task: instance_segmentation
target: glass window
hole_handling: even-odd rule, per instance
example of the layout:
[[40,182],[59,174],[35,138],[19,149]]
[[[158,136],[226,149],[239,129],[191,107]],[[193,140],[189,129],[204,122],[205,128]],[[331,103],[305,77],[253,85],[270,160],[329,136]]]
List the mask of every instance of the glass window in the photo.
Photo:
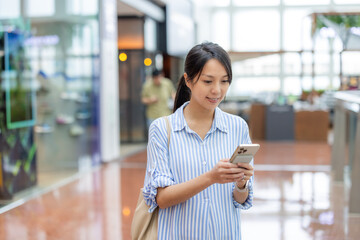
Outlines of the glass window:
[[287,95],[300,95],[301,93],[301,79],[298,77],[286,77],[284,80],[284,94]]
[[309,75],[312,74],[312,64],[314,56],[313,55],[311,52],[303,52],[301,55],[301,59],[303,67],[303,70],[305,75]]
[[96,38],[93,33],[94,31],[91,25],[90,24],[88,25],[82,26],[78,25],[74,26],[71,27],[73,32],[71,44],[72,44],[70,48],[66,49],[68,54],[81,55],[86,55],[94,53],[95,47],[94,41]]
[[[66,74],[71,78],[78,78],[80,79],[86,77],[91,77],[92,73],[92,62],[90,57],[73,57],[67,59],[67,65]],[[83,82],[81,81],[76,81],[79,82]]]
[[[296,0],[283,0],[284,4],[287,5],[318,5],[329,4],[330,2],[330,0],[300,0],[302,1]],[[343,0],[339,0],[341,1]]]
[[334,53],[333,56],[333,66],[332,70],[334,74],[339,74],[340,72],[340,53]]
[[153,19],[149,18],[147,18],[145,19],[144,28],[144,46],[147,51],[156,51],[157,49],[157,30],[156,23]]
[[55,4],[54,0],[27,0],[26,9],[27,16],[31,17],[35,17],[50,16],[54,15],[55,11]]
[[329,72],[329,63],[330,57],[328,53],[324,52],[317,52],[314,54],[315,68],[315,74],[328,74]]
[[285,78],[284,85],[284,90],[285,94],[290,94],[299,95],[301,92],[301,88],[305,91],[311,91],[312,89],[319,90],[329,89],[331,85],[329,76],[315,76],[314,78],[310,76],[306,76],[302,78],[300,77],[291,77]]
[[330,88],[335,90],[340,89],[341,84],[340,79],[339,77],[334,77],[332,80],[332,88]]
[[336,36],[333,43],[333,47],[334,51],[339,52],[343,50],[343,43],[341,39],[337,36],[337,38]]
[[264,51],[279,50],[280,46],[279,44],[280,42],[280,25],[279,12],[274,10],[251,10],[247,11],[239,11],[235,12],[233,22],[234,20],[233,29],[233,49],[236,51]]
[[284,50],[291,50],[312,49],[311,23],[311,19],[309,16],[312,10],[296,9],[290,9],[284,11],[284,17],[283,21],[284,27],[283,34],[284,46]]
[[360,73],[360,60],[359,62],[360,56],[360,52],[359,52],[346,51],[342,53],[342,66],[343,74],[346,75],[359,75]]
[[20,0],[11,0],[13,1],[5,0],[0,0],[0,19],[3,19],[16,18],[20,16]]
[[339,4],[360,4],[360,0],[334,0],[334,3]]
[[230,40],[229,42],[230,34],[230,17],[228,11],[222,10],[215,12],[213,18],[212,17],[213,25],[212,23],[213,28],[212,35],[212,41],[217,43],[221,46],[226,50],[230,50]]
[[277,77],[255,77],[257,78],[250,77],[244,78],[246,77],[235,77],[229,89],[228,94],[230,97],[245,96],[249,96],[260,93],[267,92],[276,92],[280,91],[280,79]]
[[246,60],[235,62],[233,62],[233,72],[235,76],[255,75],[259,76],[260,75],[272,75],[279,74],[280,70],[280,57],[277,53],[272,55],[254,58]]
[[313,78],[310,76],[307,76],[300,78],[300,83],[302,87],[303,90],[307,91],[311,91],[313,87]]
[[230,5],[230,0],[211,0],[213,6],[218,7],[225,7]]
[[319,51],[329,51],[330,46],[329,39],[327,38],[322,37],[318,35],[317,35],[314,40],[314,50]]
[[284,70],[285,74],[295,74],[297,75],[301,73],[301,55],[298,53],[287,53],[285,54],[284,55]]
[[314,89],[317,90],[322,90],[329,89],[331,85],[330,80],[328,76],[316,76],[314,80]]
[[233,4],[237,6],[270,6],[279,5],[280,1],[281,0],[233,0]]
[[67,12],[68,14],[79,15],[94,15],[98,13],[98,0],[68,0],[66,1],[67,7]]

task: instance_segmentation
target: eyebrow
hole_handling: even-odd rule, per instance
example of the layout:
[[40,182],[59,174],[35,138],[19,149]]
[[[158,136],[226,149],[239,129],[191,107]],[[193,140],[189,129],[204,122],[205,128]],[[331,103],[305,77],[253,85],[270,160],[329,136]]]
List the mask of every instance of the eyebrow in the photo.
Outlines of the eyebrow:
[[[212,75],[205,74],[201,74],[201,76],[206,76],[207,77],[214,78],[214,76]],[[223,77],[230,77],[227,75],[225,75],[221,77],[225,78]]]

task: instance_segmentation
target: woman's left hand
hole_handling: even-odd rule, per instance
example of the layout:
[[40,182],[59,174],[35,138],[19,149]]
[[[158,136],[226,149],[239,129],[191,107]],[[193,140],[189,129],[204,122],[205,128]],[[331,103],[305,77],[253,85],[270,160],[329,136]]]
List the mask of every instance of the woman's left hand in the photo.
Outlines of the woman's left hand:
[[244,175],[243,178],[240,179],[236,181],[238,188],[243,189],[245,187],[246,181],[250,179],[253,176],[254,172],[253,166],[248,163],[237,163],[238,167],[242,168],[244,171],[243,170]]

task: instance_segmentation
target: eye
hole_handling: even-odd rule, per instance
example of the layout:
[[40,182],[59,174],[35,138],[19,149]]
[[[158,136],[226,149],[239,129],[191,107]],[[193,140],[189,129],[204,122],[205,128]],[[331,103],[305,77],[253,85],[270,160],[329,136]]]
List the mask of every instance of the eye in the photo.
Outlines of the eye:
[[209,84],[213,82],[210,80],[204,80],[204,83]]
[[225,79],[221,81],[223,82],[221,83],[227,83],[231,82],[227,79]]

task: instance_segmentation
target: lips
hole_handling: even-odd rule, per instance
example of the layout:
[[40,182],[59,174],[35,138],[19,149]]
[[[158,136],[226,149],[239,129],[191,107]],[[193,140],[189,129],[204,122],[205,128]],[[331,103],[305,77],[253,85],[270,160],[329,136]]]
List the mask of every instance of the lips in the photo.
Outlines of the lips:
[[212,103],[217,103],[219,100],[219,98],[208,98],[210,97],[206,98]]

